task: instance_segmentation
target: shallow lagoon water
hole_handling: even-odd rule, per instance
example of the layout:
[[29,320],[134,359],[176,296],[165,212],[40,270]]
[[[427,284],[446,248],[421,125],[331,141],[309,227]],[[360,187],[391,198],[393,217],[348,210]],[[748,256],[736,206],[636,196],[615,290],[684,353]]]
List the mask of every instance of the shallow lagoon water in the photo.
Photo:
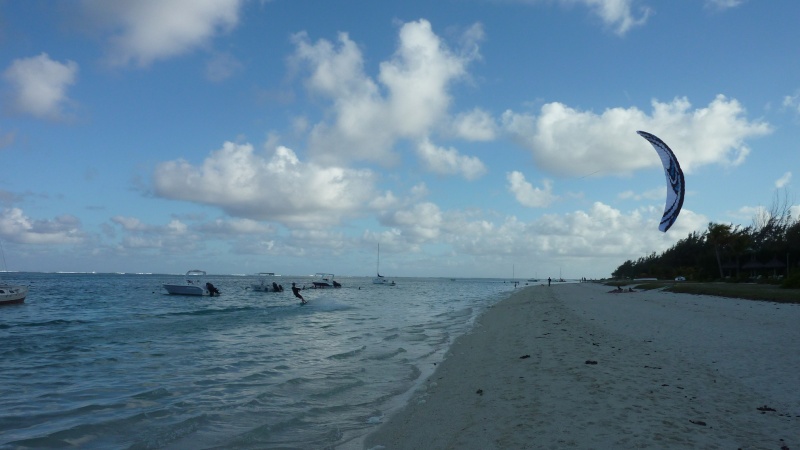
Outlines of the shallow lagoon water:
[[162,283],[183,283],[183,276],[175,275],[5,273],[2,280],[31,286],[25,304],[0,307],[0,448],[128,448],[132,449],[271,448],[346,448],[380,423],[386,412],[402,403],[408,392],[430,374],[454,338],[468,331],[480,313],[513,291],[513,283],[495,279],[457,279],[397,278],[397,286],[372,285],[370,278],[337,278],[344,286],[340,289],[307,289],[302,292],[310,304],[301,306],[288,289],[293,281],[310,287],[310,277],[280,277],[276,280],[287,289],[282,293],[255,292],[248,288],[259,279],[254,276],[208,276],[208,280],[222,291],[221,297],[167,296]]

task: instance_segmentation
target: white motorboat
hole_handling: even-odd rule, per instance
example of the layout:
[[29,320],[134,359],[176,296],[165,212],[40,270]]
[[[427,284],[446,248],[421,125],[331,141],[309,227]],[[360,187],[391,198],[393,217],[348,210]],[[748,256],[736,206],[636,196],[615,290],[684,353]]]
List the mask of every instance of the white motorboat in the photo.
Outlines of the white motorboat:
[[0,305],[15,304],[23,303],[28,293],[28,286],[22,286],[0,284]]
[[377,275],[372,281],[373,284],[384,285],[395,286],[395,282],[387,279],[382,274],[381,276],[379,268],[380,260],[380,245],[378,245],[377,267],[376,274]]
[[334,274],[330,273],[316,273],[312,282],[313,288],[340,288],[342,285],[334,280]]
[[164,284],[163,287],[167,290],[169,294],[178,295],[205,296],[212,296],[220,294],[219,290],[210,283],[205,281],[206,272],[202,270],[191,270],[186,273],[186,284]]
[[259,292],[282,292],[283,290],[282,286],[277,284],[275,280],[276,274],[269,272],[262,272],[257,274],[260,278],[258,283],[251,284],[251,290]]

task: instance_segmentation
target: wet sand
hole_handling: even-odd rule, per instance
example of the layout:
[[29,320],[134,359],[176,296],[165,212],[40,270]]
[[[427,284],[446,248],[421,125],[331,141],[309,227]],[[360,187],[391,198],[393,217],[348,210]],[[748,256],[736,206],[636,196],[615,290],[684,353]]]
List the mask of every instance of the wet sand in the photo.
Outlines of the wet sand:
[[459,337],[434,373],[412,396],[404,408],[386,413],[387,420],[363,440],[364,449],[472,449],[655,448],[762,449],[800,448],[800,306],[653,291],[609,293],[610,287],[585,283],[526,287],[487,311],[469,334]]

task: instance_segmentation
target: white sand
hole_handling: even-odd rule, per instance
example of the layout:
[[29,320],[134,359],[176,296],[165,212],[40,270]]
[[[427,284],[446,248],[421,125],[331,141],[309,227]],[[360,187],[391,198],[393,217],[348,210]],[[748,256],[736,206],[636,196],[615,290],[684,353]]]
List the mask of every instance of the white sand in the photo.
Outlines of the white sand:
[[[367,449],[554,449],[573,448],[622,449],[641,448],[800,449],[800,306],[658,292],[608,293],[609,287],[587,283],[524,288],[483,315],[471,333],[458,338],[436,371],[410,399],[408,406],[396,412],[362,442]],[[759,411],[764,405],[776,411]]]

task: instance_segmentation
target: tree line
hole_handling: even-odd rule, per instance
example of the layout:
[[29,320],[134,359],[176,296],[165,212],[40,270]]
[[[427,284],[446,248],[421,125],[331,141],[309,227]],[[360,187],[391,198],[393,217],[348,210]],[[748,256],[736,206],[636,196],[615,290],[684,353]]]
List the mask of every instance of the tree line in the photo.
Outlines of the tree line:
[[771,208],[761,210],[753,219],[753,223],[745,228],[739,225],[710,222],[706,230],[693,232],[664,252],[641,257],[635,261],[627,260],[612,273],[613,278],[647,278],[670,279],[682,276],[688,280],[701,281],[721,280],[744,281],[754,280],[780,282],[789,287],[800,287],[800,216],[792,217],[792,206],[785,195],[777,194]]

